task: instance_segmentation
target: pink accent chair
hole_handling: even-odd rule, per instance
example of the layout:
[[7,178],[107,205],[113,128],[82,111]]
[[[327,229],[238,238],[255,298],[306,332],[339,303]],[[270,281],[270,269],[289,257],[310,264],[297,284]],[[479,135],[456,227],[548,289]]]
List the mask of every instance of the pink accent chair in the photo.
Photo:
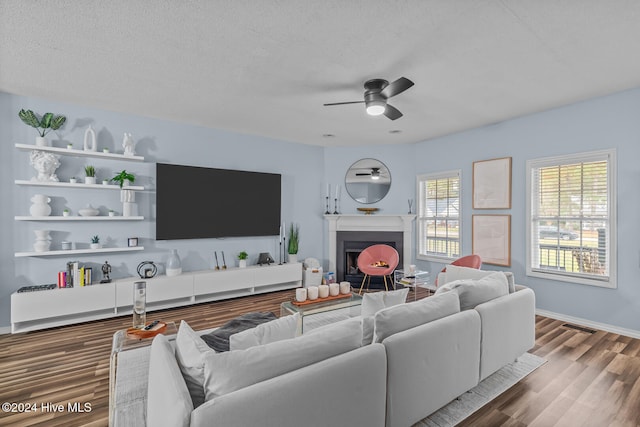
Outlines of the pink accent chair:
[[[460,258],[449,264],[452,265],[478,269],[480,269],[482,265],[482,261],[480,256],[475,254],[464,256]],[[446,266],[440,271],[442,272],[446,272]],[[435,281],[436,286],[438,285],[436,277],[436,283]]]
[[[369,288],[371,276],[381,276],[384,278],[385,290],[388,291],[387,276],[389,276],[390,283],[393,285],[393,280],[391,277],[399,262],[399,255],[396,249],[388,245],[380,244],[376,244],[366,248],[358,255],[357,263],[359,270],[365,274],[359,291],[361,295],[365,281],[368,277],[367,290]],[[378,267],[373,264],[383,261],[387,266]]]

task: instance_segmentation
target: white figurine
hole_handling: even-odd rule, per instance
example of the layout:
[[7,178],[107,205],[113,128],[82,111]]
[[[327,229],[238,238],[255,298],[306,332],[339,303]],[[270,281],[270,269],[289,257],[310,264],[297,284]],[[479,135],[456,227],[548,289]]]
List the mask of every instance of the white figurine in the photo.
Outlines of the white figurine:
[[30,156],[31,165],[35,168],[38,173],[37,177],[32,177],[32,181],[49,181],[58,182],[59,180],[55,172],[60,165],[59,156],[55,155],[51,153],[37,150],[32,150]]
[[134,150],[134,145],[135,143],[132,137],[131,133],[124,133],[123,143],[122,143],[124,150],[124,155],[127,156],[133,156],[135,155]]

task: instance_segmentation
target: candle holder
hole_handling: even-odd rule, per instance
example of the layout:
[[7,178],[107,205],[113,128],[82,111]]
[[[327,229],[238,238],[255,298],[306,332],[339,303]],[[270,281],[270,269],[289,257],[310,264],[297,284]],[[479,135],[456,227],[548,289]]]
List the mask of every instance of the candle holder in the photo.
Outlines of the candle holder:
[[335,208],[333,214],[337,215],[339,214],[338,209],[338,200],[336,197],[334,200],[334,206]]
[[282,239],[280,239],[279,245],[280,243],[279,254],[279,264],[277,265],[282,265],[282,250],[283,252],[282,245]]
[[413,199],[408,199],[408,203],[409,207],[408,214],[412,214],[412,211]]
[[283,241],[282,258],[282,263],[285,264],[286,262],[286,257],[285,259],[284,254],[286,250],[286,237],[283,237]]
[[329,210],[329,196],[327,196],[325,197],[326,201],[326,209],[325,214],[327,215],[332,213]]

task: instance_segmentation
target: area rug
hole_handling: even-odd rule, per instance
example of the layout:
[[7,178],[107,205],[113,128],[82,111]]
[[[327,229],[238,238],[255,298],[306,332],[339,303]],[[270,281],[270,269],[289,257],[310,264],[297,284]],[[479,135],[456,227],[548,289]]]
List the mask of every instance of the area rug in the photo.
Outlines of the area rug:
[[[525,353],[518,358],[516,362],[507,365],[488,377],[475,387],[426,418],[417,423],[412,427],[451,427],[461,422],[483,406],[488,403],[544,364],[547,360],[529,353]],[[309,316],[305,321],[305,331],[350,318],[347,310],[336,310],[336,311]]]
[[544,364],[546,360],[530,353],[526,353],[518,358],[516,362],[507,365],[488,377],[475,387],[413,426],[414,427],[447,427],[454,426],[459,423],[531,373]]

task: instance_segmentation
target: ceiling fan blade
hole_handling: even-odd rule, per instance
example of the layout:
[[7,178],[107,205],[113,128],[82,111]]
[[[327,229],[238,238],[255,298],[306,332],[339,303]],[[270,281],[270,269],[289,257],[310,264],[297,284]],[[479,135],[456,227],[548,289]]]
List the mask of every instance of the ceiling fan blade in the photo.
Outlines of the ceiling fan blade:
[[388,104],[387,103],[385,110],[383,114],[388,118],[392,120],[395,120],[403,116],[403,115],[399,110],[392,106]]
[[348,104],[352,104],[363,103],[366,101],[354,101],[350,102],[346,102],[330,103],[322,104],[325,106],[343,105]]
[[370,173],[357,173],[354,175],[359,176],[369,176],[372,174]]
[[414,84],[412,81],[404,77],[401,77],[384,88],[381,92],[382,95],[387,98],[387,99],[399,94],[413,86]]

